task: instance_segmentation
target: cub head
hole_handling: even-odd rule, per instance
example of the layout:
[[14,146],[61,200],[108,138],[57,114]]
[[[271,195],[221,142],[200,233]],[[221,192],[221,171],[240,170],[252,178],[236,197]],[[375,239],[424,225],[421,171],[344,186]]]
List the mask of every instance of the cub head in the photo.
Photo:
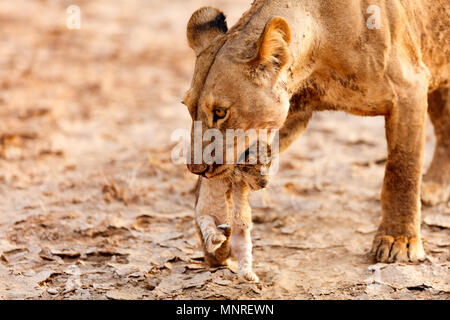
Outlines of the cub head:
[[[201,124],[201,136],[196,136],[193,123],[191,158],[188,168],[191,172],[210,178],[223,178],[232,174],[240,159],[244,159],[250,145],[270,144],[274,131],[281,128],[287,116],[289,108],[289,96],[284,84],[285,70],[290,61],[289,45],[291,41],[291,30],[286,20],[280,17],[274,17],[265,22],[258,30],[240,30],[240,25],[229,31],[224,14],[215,8],[205,7],[196,11],[192,16],[187,27],[187,36],[189,45],[198,56],[191,88],[186,94],[183,102],[188,108],[192,118],[197,124]],[[261,129],[266,129],[269,134],[267,139],[261,139]],[[243,137],[243,147],[239,149],[238,136]],[[230,129],[234,130],[235,136],[230,140],[231,134]],[[194,155],[200,151],[200,157]],[[195,149],[196,144],[201,151]],[[196,141],[200,137],[201,142]]]

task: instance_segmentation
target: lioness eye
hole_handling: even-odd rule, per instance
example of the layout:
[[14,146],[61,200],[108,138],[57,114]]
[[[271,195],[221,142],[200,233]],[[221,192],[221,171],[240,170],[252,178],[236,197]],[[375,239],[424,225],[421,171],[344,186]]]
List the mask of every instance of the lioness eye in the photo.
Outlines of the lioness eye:
[[214,114],[215,120],[219,120],[225,118],[227,114],[227,110],[223,108],[217,108],[214,110]]

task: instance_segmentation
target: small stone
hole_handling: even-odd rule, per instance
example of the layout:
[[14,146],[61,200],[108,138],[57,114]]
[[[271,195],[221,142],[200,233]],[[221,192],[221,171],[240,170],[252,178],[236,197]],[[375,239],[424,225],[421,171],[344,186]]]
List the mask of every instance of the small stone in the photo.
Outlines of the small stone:
[[58,294],[59,293],[57,289],[53,288],[49,288],[47,291],[49,294],[54,295]]
[[281,228],[281,233],[284,234],[291,234],[295,233],[296,229],[293,227],[285,227]]

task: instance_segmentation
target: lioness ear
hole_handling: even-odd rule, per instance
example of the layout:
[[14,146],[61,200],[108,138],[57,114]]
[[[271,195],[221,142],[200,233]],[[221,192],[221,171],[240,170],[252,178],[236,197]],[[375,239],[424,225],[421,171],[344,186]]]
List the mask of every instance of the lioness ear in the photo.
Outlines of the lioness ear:
[[215,38],[219,35],[225,34],[228,30],[225,15],[217,9],[210,7],[202,7],[193,13],[187,25],[187,37],[189,46],[195,51],[197,55],[203,51],[211,42]]
[[251,59],[250,63],[265,66],[265,67],[272,66],[279,70],[280,70],[289,62],[290,54],[288,46],[291,41],[291,29],[287,21],[281,17],[273,17],[266,25],[263,32],[258,41],[257,46],[256,56]]

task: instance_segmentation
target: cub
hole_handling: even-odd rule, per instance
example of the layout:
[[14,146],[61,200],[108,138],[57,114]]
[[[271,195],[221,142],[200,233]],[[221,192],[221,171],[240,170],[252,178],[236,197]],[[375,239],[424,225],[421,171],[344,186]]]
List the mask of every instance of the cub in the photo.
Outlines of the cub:
[[247,281],[258,282],[259,280],[252,267],[252,244],[251,237],[252,223],[251,208],[249,202],[249,191],[259,190],[267,186],[269,179],[268,173],[271,162],[264,164],[259,163],[240,165],[236,167],[232,178],[211,181],[200,177],[196,189],[196,224],[201,240],[205,255],[205,262],[211,266],[229,265],[231,256],[236,257],[238,264],[238,276]]

